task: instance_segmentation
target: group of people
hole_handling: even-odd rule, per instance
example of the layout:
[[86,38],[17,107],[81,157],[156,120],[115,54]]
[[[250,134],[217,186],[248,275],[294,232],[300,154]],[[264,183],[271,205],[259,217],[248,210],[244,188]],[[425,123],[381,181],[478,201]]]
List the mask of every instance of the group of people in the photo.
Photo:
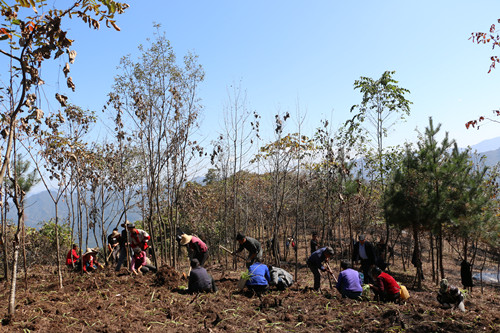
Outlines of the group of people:
[[[321,273],[325,272],[335,280],[335,287],[344,298],[360,299],[364,290],[363,286],[367,286],[375,294],[375,300],[386,302],[399,302],[401,293],[401,287],[391,275],[384,271],[386,267],[372,244],[366,240],[366,235],[360,235],[353,248],[352,263],[361,262],[359,271],[355,270],[349,262],[343,260],[340,264],[340,272],[336,278],[329,264],[330,259],[334,254],[334,250],[328,246],[319,248],[318,233],[313,233],[310,243],[311,254],[307,260],[307,265],[313,274],[314,280],[313,290],[319,291],[321,284]],[[270,286],[274,286],[279,290],[283,290],[291,286],[294,282],[292,275],[284,269],[262,263],[263,251],[260,241],[239,232],[236,237],[239,247],[231,255],[237,255],[247,249],[246,266],[248,270],[245,285],[248,289],[259,294],[269,290]],[[108,238],[108,248],[112,262],[116,262],[115,270],[119,271],[127,256],[127,250],[132,250],[130,262],[130,269],[136,275],[146,273],[150,271],[156,272],[156,268],[150,262],[147,256],[148,242],[151,238],[146,231],[137,228],[134,224],[127,222],[123,224],[124,230],[120,233],[115,228]],[[204,267],[209,255],[208,247],[204,241],[196,236],[182,233],[177,236],[177,240],[180,246],[186,246],[190,260],[190,270],[188,280],[188,292],[216,292],[217,288],[213,278]],[[98,249],[87,248],[80,259],[78,252],[78,247],[75,243],[67,256],[66,265],[88,273],[104,266],[97,259]],[[450,285],[447,280],[443,279],[440,284],[437,300],[446,308],[453,307],[465,311],[463,294],[457,287]]]
[[[119,272],[127,259],[127,254],[130,258],[130,269],[135,275],[144,274],[151,271],[156,273],[156,267],[152,265],[148,257],[147,252],[149,247],[148,242],[151,238],[147,232],[138,228],[134,224],[127,221],[121,225],[123,228],[121,234],[116,227],[108,237],[108,242],[107,246],[109,253],[110,262],[116,264],[115,271]],[[68,267],[88,273],[105,266],[98,261],[99,248],[88,248],[82,255],[81,261],[78,252],[78,246],[74,244],[67,254],[66,263]]]

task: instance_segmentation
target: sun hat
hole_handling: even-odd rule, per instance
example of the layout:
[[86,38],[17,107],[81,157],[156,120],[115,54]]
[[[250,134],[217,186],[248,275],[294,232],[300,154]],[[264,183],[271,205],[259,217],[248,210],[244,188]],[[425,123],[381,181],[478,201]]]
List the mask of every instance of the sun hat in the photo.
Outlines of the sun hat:
[[91,248],[87,248],[85,253],[82,255],[86,255],[92,253],[97,253],[97,252],[96,250]]
[[116,237],[120,236],[120,234],[117,230],[113,230],[112,234],[111,235],[112,237]]
[[185,245],[189,243],[192,239],[193,236],[185,234],[184,233],[181,237],[180,245]]
[[131,223],[128,223],[127,226],[127,228],[135,228],[135,224]]

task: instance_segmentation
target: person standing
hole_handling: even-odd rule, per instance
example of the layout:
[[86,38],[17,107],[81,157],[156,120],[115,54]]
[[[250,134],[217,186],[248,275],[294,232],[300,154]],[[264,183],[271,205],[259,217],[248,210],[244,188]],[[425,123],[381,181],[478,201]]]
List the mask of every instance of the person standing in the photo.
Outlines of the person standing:
[[261,261],[263,252],[262,250],[261,243],[254,238],[245,236],[244,234],[238,233],[235,239],[239,242],[240,246],[235,253],[239,253],[245,249],[249,252],[248,258],[247,259],[250,264],[252,264],[257,261]]
[[148,242],[151,238],[149,234],[145,231],[141,229],[136,228],[135,224],[132,223],[127,225],[127,227],[129,234],[130,240],[129,238],[130,244],[131,249],[138,247],[142,249],[141,250],[145,251],[149,248]]
[[203,267],[208,257],[208,248],[206,244],[199,238],[191,235],[183,234],[179,244],[182,246],[187,245],[190,250],[191,255],[190,256],[191,259],[197,259],[199,263]]
[[114,263],[117,262],[119,253],[120,246],[119,245],[121,236],[117,228],[116,227],[108,237],[108,243],[107,248],[110,254],[111,261]]
[[341,294],[343,298],[358,299],[361,295],[363,290],[362,287],[362,283],[360,273],[352,268],[352,266],[346,261],[341,261],[341,271],[338,277],[336,288]]
[[324,247],[317,250],[311,254],[307,261],[307,265],[313,274],[314,278],[314,285],[313,289],[317,291],[320,289],[321,277],[320,271],[324,272],[326,271],[329,275],[333,273],[322,264],[328,261],[333,254],[333,249],[330,247]]
[[352,260],[353,264],[361,260],[361,270],[363,273],[364,279],[364,283],[368,284],[373,281],[370,275],[370,271],[376,261],[375,250],[373,246],[370,242],[366,241],[366,236],[362,234],[358,238],[358,242],[356,242],[354,246]]
[[318,233],[317,232],[313,232],[312,234],[312,238],[310,242],[310,246],[311,254],[315,252],[319,247],[318,237]]
[[129,251],[127,240],[128,235],[127,226],[129,222],[127,221],[125,222],[120,225],[124,228],[121,233],[118,246],[119,246],[119,251],[117,263],[117,264],[114,271],[119,272],[123,264],[128,260],[127,257],[127,251]]

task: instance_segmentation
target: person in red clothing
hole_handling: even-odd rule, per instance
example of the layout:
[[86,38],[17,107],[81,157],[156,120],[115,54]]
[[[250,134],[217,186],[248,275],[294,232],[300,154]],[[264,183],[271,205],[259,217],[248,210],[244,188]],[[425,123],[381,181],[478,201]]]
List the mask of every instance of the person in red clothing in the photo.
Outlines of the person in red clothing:
[[97,250],[89,248],[87,248],[86,252],[82,255],[82,259],[83,271],[88,274],[92,271],[96,270],[99,266],[99,268],[103,268],[103,267],[97,260]]
[[196,259],[199,261],[199,265],[203,267],[208,257],[208,248],[206,244],[202,240],[195,236],[184,234],[181,236],[180,245],[188,245],[190,252],[190,259]]
[[376,266],[372,268],[371,273],[372,277],[375,282],[374,284],[370,284],[370,288],[374,291],[375,295],[375,299],[385,302],[397,302],[400,297],[400,287],[393,277],[388,274],[384,272]]
[[75,244],[73,244],[67,255],[66,261],[66,265],[70,268],[76,268],[79,264],[79,260],[77,260],[81,257],[78,254],[78,246]]
[[137,229],[135,225],[136,224],[128,224],[127,227],[129,234],[130,247],[133,249],[137,247],[142,248],[140,249],[144,251],[148,249],[148,242],[151,238],[149,234],[145,231],[141,229]]

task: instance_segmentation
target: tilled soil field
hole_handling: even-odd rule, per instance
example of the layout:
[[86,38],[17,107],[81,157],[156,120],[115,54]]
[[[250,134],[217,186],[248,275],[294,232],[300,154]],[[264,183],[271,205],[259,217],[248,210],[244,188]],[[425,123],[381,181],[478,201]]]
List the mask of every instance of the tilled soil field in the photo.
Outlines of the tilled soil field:
[[[273,291],[260,297],[247,292],[237,292],[236,287],[240,272],[224,271],[222,266],[212,265],[207,268],[215,279],[219,289],[218,293],[193,295],[186,294],[182,288],[188,284],[181,273],[168,266],[161,267],[158,273],[142,276],[130,276],[124,269],[120,275],[108,268],[90,275],[66,272],[64,276],[64,288],[59,290],[54,267],[36,267],[29,272],[27,291],[22,274],[19,279],[16,312],[12,319],[7,316],[9,284],[4,282],[0,285],[1,313],[2,322],[0,332],[223,332],[262,332],[275,331],[298,332],[373,332],[500,332],[500,290],[493,286],[486,286],[482,295],[478,287],[466,299],[467,313],[441,309],[436,300],[436,288],[434,283],[426,280],[422,291],[411,290],[411,276],[394,271],[396,279],[406,284],[412,297],[404,304],[386,304],[370,301],[359,302],[340,298],[337,290],[331,290],[326,279],[322,282],[323,293],[311,291],[312,275],[306,267],[299,269],[299,281],[285,292]],[[459,282],[450,276],[451,283]]]

